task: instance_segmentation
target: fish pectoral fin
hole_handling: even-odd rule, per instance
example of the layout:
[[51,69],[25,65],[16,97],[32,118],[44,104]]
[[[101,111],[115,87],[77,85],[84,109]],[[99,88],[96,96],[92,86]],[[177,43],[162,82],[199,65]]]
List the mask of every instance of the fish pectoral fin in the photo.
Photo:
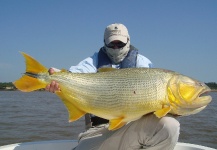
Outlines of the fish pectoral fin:
[[117,70],[116,68],[108,68],[104,67],[106,68],[100,68],[99,67],[98,72],[107,72]]
[[68,111],[69,117],[69,122],[72,122],[77,120],[86,114],[87,113],[77,107],[71,102],[66,98],[65,97],[60,90],[59,92],[58,92],[55,93],[60,97],[60,98],[63,102]]
[[155,115],[159,118],[160,118],[166,115],[171,109],[171,108],[169,105],[168,107],[164,107],[161,109],[154,112]]
[[109,126],[108,130],[115,130],[120,128],[126,124],[126,122],[123,122],[123,118],[119,118],[117,119],[113,119],[109,121]]

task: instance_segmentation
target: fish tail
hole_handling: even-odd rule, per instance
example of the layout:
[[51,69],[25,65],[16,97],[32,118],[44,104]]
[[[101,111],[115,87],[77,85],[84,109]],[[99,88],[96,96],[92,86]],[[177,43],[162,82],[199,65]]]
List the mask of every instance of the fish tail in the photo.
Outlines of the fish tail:
[[39,74],[43,74],[44,73],[48,74],[48,69],[41,64],[36,60],[30,56],[26,54],[23,52],[20,53],[24,56],[26,65],[26,71],[22,77],[14,82],[13,84],[17,87],[16,88],[24,92],[29,92],[40,89],[45,88],[45,86],[48,84],[44,81],[39,79]]

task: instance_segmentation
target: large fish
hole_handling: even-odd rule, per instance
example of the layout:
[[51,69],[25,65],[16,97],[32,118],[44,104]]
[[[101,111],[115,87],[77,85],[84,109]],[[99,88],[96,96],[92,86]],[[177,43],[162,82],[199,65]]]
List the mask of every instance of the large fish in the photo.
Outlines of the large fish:
[[211,91],[205,84],[193,79],[175,72],[163,69],[136,68],[120,69],[116,69],[108,68],[100,69],[98,73],[71,73],[63,70],[50,75],[47,68],[42,65],[30,56],[22,52],[23,55],[26,61],[26,71],[20,79],[14,82],[14,84],[20,91],[28,92],[47,87],[45,86],[54,80],[58,82],[60,87],[61,91],[57,92],[56,93],[64,103],[69,113],[69,121],[75,121],[87,113],[90,113],[109,120],[109,130],[114,130],[120,128],[128,122],[136,120],[146,114],[153,112],[159,119],[169,113],[171,114],[184,116],[197,113],[204,109],[211,101],[211,96],[207,95],[205,96],[201,94]]

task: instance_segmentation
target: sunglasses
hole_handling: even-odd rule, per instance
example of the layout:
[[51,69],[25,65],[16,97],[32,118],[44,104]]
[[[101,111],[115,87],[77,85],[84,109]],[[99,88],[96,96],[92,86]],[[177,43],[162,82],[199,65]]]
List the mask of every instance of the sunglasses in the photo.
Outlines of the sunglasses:
[[119,42],[116,43],[115,41],[115,43],[111,42],[107,45],[105,42],[106,47],[111,48],[113,48],[114,50],[115,47],[120,48],[124,47],[124,45],[125,47],[128,42],[128,41],[127,39],[127,43]]

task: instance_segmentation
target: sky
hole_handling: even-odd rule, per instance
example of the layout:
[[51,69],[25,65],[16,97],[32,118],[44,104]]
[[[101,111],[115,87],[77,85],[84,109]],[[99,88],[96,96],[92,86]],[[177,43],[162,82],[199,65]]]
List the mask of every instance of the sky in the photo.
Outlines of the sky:
[[52,67],[69,69],[70,66],[76,65],[82,60],[92,55],[100,49],[103,45],[103,36],[106,26],[113,23],[123,23],[128,29],[132,45],[139,49],[139,53],[145,56],[151,60],[155,68],[162,68],[172,70],[194,78],[203,82],[217,82],[217,0],[117,0],[111,0],[107,1],[99,0],[80,0],[80,1],[66,0],[0,0],[0,82],[12,82],[20,78],[25,71],[25,66],[24,59],[19,51],[25,52],[35,58],[48,68]]

